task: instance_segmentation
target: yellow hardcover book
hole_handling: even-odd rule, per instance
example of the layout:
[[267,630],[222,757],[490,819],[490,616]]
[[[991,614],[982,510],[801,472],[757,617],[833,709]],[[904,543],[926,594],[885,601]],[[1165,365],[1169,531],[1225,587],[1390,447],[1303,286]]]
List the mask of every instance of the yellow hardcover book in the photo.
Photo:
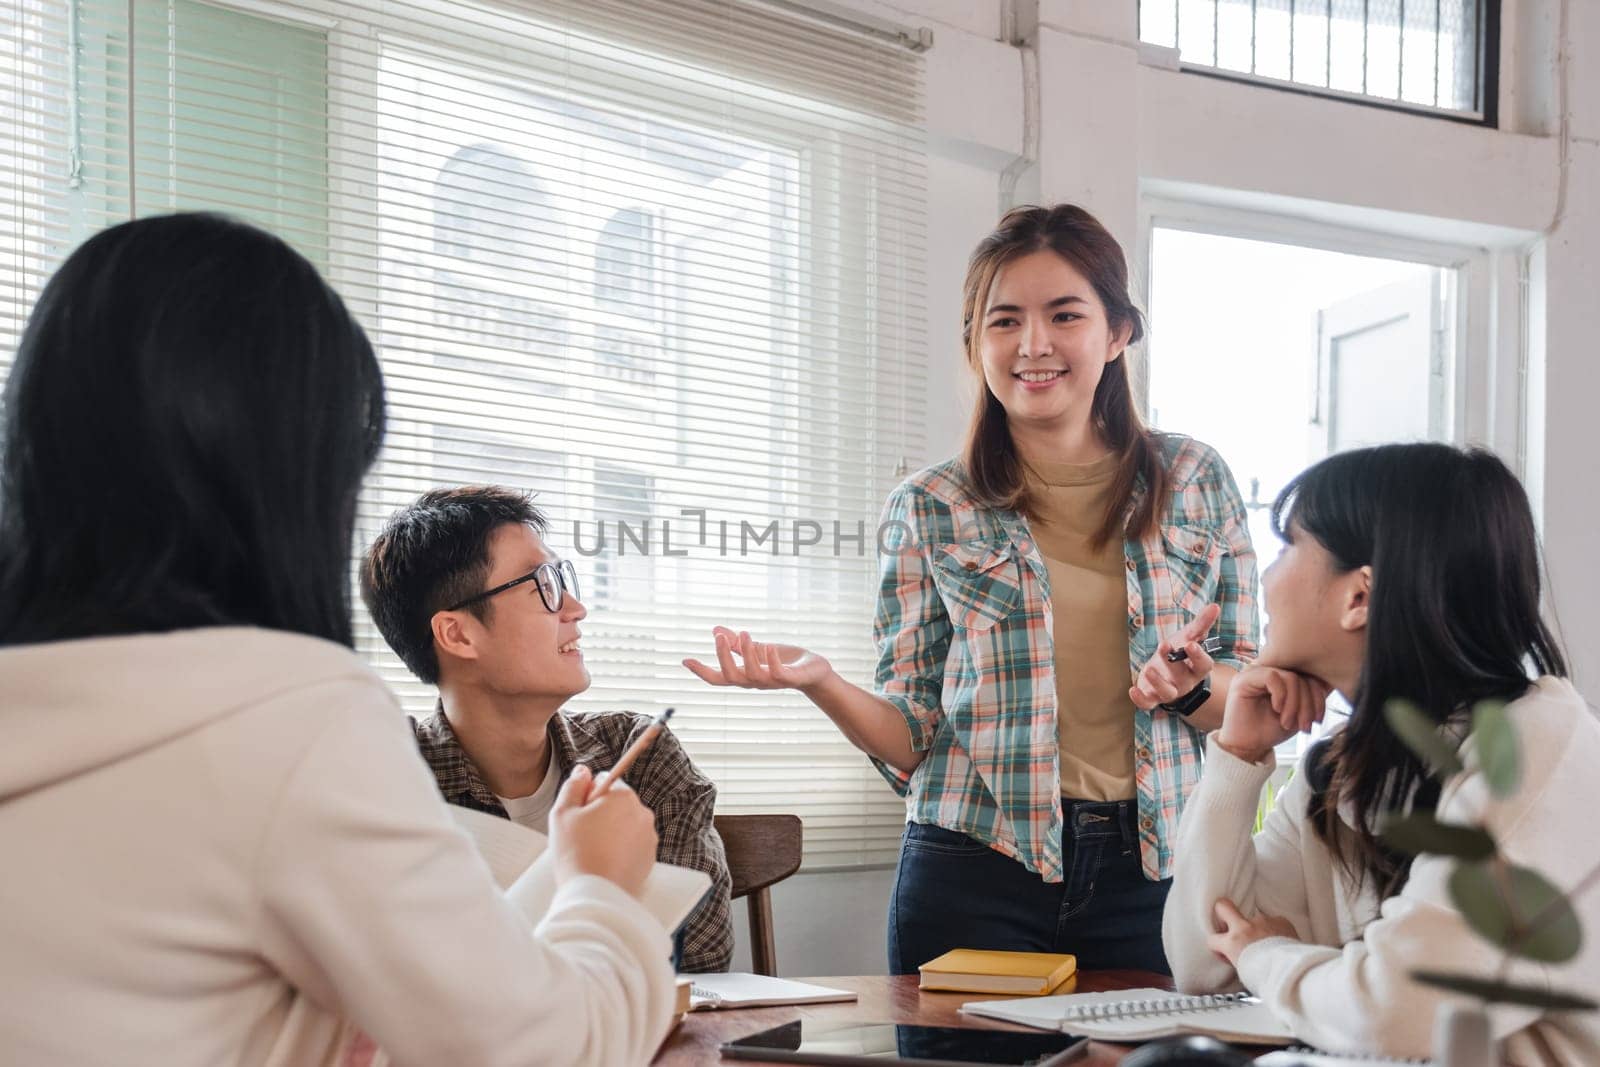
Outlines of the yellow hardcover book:
[[1063,954],[955,949],[919,967],[921,989],[1025,995],[1044,995],[1056,991],[1065,983],[1075,978],[1076,962],[1074,955]]

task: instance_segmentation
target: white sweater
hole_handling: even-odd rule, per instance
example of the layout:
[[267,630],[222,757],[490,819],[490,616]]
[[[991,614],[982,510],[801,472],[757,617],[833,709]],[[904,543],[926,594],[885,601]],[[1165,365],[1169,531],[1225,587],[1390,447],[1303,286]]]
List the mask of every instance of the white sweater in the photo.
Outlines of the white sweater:
[[[1330,1050],[1421,1057],[1428,1055],[1435,1010],[1449,995],[1409,980],[1408,971],[1421,968],[1493,978],[1503,954],[1473,934],[1451,902],[1446,883],[1454,862],[1438,856],[1418,856],[1403,892],[1379,904],[1373,892],[1353,886],[1306,820],[1308,789],[1302,773],[1294,776],[1258,835],[1250,835],[1261,789],[1274,768],[1273,759],[1252,766],[1210,743],[1204,776],[1180,820],[1173,885],[1164,914],[1164,944],[1180,991],[1195,993],[1245,988],[1264,999],[1303,1042]],[[1567,891],[1600,863],[1600,723],[1570,683],[1546,676],[1508,708],[1522,751],[1522,786],[1506,802],[1491,799],[1471,741],[1461,750],[1466,772],[1449,782],[1437,805],[1441,820],[1486,825],[1512,862],[1534,868]],[[1536,1029],[1555,1048],[1562,1064],[1600,1064],[1600,1015],[1497,1006],[1489,1014],[1509,1063],[1541,1062],[1528,1033]],[[1517,960],[1508,979],[1593,995],[1600,990],[1600,892],[1590,891],[1574,902],[1586,935],[1578,957],[1559,967]],[[1300,939],[1267,938],[1242,952],[1237,971],[1207,949],[1214,901],[1231,897],[1247,917],[1264,912],[1290,920]]]
[[675,997],[668,935],[641,905],[613,884],[591,876],[566,883],[536,931],[496,889],[487,866],[448,814],[393,696],[350,650],[321,640],[246,628],[138,636],[0,649],[0,1022],[0,1059],[19,1064],[299,1065],[333,1063],[348,1053],[353,1019],[400,1065],[606,1065],[646,1063],[668,1028]]

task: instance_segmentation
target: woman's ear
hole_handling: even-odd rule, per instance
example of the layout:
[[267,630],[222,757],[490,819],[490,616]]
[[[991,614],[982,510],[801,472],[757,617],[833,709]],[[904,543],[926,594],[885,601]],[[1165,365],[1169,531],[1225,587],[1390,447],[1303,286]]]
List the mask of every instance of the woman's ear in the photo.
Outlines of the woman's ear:
[[1351,572],[1345,579],[1344,601],[1340,615],[1340,627],[1348,632],[1364,630],[1368,622],[1368,609],[1370,604],[1372,571],[1369,564]]
[[1133,328],[1132,320],[1125,322],[1114,332],[1105,363],[1109,363],[1123,355],[1131,339]]

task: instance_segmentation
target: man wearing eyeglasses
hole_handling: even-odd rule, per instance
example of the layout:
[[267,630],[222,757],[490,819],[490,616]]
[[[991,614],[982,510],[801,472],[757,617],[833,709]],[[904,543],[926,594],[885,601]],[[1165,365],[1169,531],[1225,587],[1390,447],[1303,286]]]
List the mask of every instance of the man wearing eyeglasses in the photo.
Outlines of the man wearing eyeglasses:
[[[579,762],[597,774],[610,769],[652,719],[632,712],[575,713],[562,710],[565,702],[588,689],[591,680],[580,649],[580,622],[586,617],[573,564],[555,557],[543,542],[548,523],[526,494],[490,485],[432,490],[393,516],[371,546],[361,568],[361,595],[388,644],[418,679],[439,689],[435,714],[414,723],[416,738],[447,802],[508,818],[543,833],[561,784]],[[714,887],[680,930],[678,968],[690,972],[726,971],[731,963],[730,880],[722,844],[712,824],[715,790],[668,731],[638,758],[622,779],[655,814],[659,861],[706,871]]]

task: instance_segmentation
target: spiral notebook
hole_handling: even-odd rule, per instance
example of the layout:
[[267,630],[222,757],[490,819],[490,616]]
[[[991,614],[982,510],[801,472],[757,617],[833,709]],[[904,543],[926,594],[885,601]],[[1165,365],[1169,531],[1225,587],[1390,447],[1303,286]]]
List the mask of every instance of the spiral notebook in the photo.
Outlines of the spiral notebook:
[[1306,1048],[1298,1047],[1271,1053],[1256,1059],[1256,1067],[1435,1067],[1433,1061],[1417,1059],[1395,1059],[1372,1055],[1330,1054]]
[[1290,1030],[1258,999],[1245,993],[1184,996],[1153,988],[1087,993],[1017,1000],[974,1001],[962,1005],[961,1012],[1049,1030],[1056,1030],[1109,1041],[1134,1042],[1187,1034],[1207,1034],[1233,1043],[1275,1045],[1288,1044],[1293,1040]]

